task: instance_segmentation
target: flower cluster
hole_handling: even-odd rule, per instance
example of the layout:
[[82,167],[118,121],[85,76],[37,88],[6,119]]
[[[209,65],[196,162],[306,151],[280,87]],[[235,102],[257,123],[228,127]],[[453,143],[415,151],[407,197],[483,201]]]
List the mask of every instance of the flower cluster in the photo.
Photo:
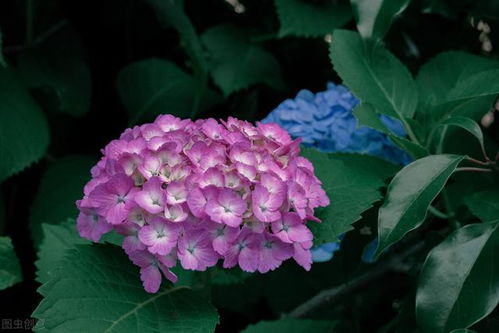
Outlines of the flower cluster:
[[161,115],[152,123],[127,129],[118,140],[113,140],[102,151],[104,156],[92,170],[92,178],[84,187],[84,198],[76,203],[80,211],[76,226],[81,236],[97,242],[103,234],[113,229],[124,236],[123,248],[133,262],[141,268],[141,278],[147,292],[157,292],[162,279],[161,272],[174,283],[177,278],[170,269],[178,260],[184,269],[204,271],[223,259],[223,267],[228,268],[238,265],[244,271],[265,273],[278,267],[282,261],[291,258],[308,270],[311,265],[312,234],[305,224],[307,220],[320,222],[314,215],[314,208],[329,205],[329,200],[314,173],[313,165],[300,155],[300,140],[292,140],[286,131],[275,124],[252,124],[232,118],[220,123],[213,119],[195,121],[178,119],[170,115]]
[[[410,156],[402,150],[394,145],[386,135],[376,130],[366,127],[358,127],[358,123],[352,111],[358,103],[358,99],[344,86],[328,83],[328,90],[314,94],[307,90],[301,90],[294,99],[285,100],[264,119],[261,123],[276,123],[288,131],[293,138],[301,138],[304,145],[314,147],[324,152],[349,152],[366,154],[379,157],[395,163],[405,165],[411,161]],[[406,133],[401,123],[395,119],[382,115],[380,119],[387,128],[396,135],[404,137]]]
[[[346,87],[329,83],[326,91],[315,94],[307,90],[301,90],[294,99],[288,99],[283,102],[264,119],[261,123],[275,123],[286,129],[293,138],[300,138],[305,146],[314,147],[323,152],[352,152],[366,154],[382,158],[391,162],[404,165],[411,161],[411,157],[401,149],[395,146],[385,134],[367,127],[358,127],[358,123],[352,111],[358,104],[358,100]],[[342,236],[339,237],[338,242],[328,243],[312,249],[313,261],[318,262],[327,261],[331,259],[335,251],[339,250]],[[401,137],[407,136],[401,123],[397,120],[380,114],[380,121],[394,134]],[[372,257],[372,249],[366,257]]]

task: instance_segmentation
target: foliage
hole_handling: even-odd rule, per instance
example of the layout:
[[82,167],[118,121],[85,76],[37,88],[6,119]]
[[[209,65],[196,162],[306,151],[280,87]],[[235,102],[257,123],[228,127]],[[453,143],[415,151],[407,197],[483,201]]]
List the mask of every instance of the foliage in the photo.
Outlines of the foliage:
[[[192,0],[112,0],[104,2],[25,0],[0,3],[0,297],[11,300],[3,318],[37,318],[39,331],[200,332],[281,332],[335,331],[343,332],[496,332],[499,325],[499,279],[496,254],[499,249],[499,123],[496,109],[499,90],[499,8],[497,1],[391,0],[277,0],[254,1]],[[314,263],[308,272],[291,261],[266,275],[223,268],[222,263],[199,273],[172,267],[179,280],[175,285],[165,281],[157,294],[144,293],[138,268],[132,265],[120,248],[124,238],[114,232],[95,245],[77,235],[75,201],[80,198],[102,147],[128,127],[148,122],[165,113],[193,119],[237,117],[254,122],[266,118],[275,108],[304,110],[287,120],[289,132],[312,132],[320,150],[301,146],[301,154],[310,160],[332,204],[315,212],[322,222],[307,221],[314,235],[314,245],[334,241],[344,233],[340,248],[329,262]],[[347,154],[328,147],[331,133],[320,126],[346,115],[355,118],[344,131],[350,133],[365,126],[408,156],[399,166],[366,154],[380,149],[372,139],[370,147]],[[383,119],[395,117],[407,135],[397,136]],[[344,91],[351,95],[329,101],[324,100]],[[331,94],[321,94],[328,82],[334,83]],[[116,166],[101,162],[101,167],[111,170]],[[311,117],[317,126],[307,129]],[[336,128],[334,134],[343,135],[342,128]]]

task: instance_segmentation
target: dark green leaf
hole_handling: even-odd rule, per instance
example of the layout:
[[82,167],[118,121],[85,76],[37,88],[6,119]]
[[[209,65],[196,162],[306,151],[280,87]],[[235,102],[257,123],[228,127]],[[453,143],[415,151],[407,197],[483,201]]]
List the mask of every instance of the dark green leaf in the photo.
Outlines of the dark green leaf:
[[359,32],[363,38],[370,39],[382,39],[389,29],[393,19],[405,9],[411,0],[351,0],[352,8],[356,19]]
[[458,116],[448,118],[441,122],[441,125],[447,125],[456,126],[461,128],[467,131],[478,139],[479,143],[483,147],[484,143],[484,139],[482,131],[480,127],[476,122],[469,118]]
[[76,224],[75,220],[71,219],[57,225],[49,224],[42,224],[41,229],[43,233],[43,240],[40,245],[38,253],[38,259],[35,263],[37,270],[37,281],[41,283],[45,283],[49,281],[52,276],[52,272],[57,266],[60,260],[65,256],[67,251],[71,249],[78,244],[89,244],[90,241],[80,237],[76,229]]
[[282,84],[279,62],[275,59],[273,55],[260,47],[251,43],[248,36],[241,30],[235,27],[227,25],[221,25],[208,29],[202,36],[202,40],[209,53],[210,61],[211,74],[215,82],[222,90],[225,95],[248,87],[258,83],[264,83],[273,87],[280,87]]
[[155,9],[158,20],[165,26],[171,25],[176,29],[186,50],[194,65],[194,70],[196,74],[202,74],[206,72],[207,68],[201,44],[193,26],[189,19],[185,14],[183,8],[183,1],[167,0],[147,0],[154,9]]
[[301,154],[313,163],[316,176],[321,180],[331,202],[328,207],[317,209],[317,216],[323,221],[319,223],[310,222],[308,225],[314,234],[314,244],[336,241],[339,235],[352,229],[352,224],[360,219],[361,214],[382,198],[379,189],[385,185],[385,180],[397,172],[397,166],[374,157],[355,154],[329,154],[321,153],[313,149],[305,149]]
[[386,127],[380,119],[380,115],[378,114],[373,106],[367,103],[362,103],[356,107],[353,111],[354,116],[358,119],[358,127],[364,126],[369,127],[389,135],[391,133]]
[[0,290],[7,288],[21,281],[22,281],[22,276],[20,264],[13,247],[10,237],[0,237]]
[[406,67],[387,50],[383,48],[380,44],[376,44],[368,54],[366,46],[358,34],[352,31],[336,30],[333,35],[333,40],[331,44],[330,55],[334,68],[343,80],[344,84],[364,103],[372,104],[378,112],[400,119],[405,124],[405,117],[412,118],[418,103],[418,95],[415,83]]
[[322,37],[333,32],[333,30],[346,24],[352,17],[351,9],[346,4],[335,4],[329,3],[325,6],[318,6],[302,0],[274,0],[280,22],[279,37],[291,35],[303,37]]
[[23,80],[28,87],[36,90],[53,98],[54,102],[53,109],[75,116],[81,116],[89,111],[91,100],[91,76],[90,71],[84,59],[83,51],[77,36],[70,32],[64,31],[51,38],[47,41],[37,48],[27,50],[19,56],[18,70]]
[[[172,63],[161,59],[147,59],[129,65],[122,70],[119,75],[117,81],[117,87],[119,95],[129,114],[130,122],[134,124],[144,120],[153,120],[158,114],[169,113],[182,118],[190,117],[194,108],[194,97],[197,93],[197,84],[195,79]],[[201,110],[206,110],[215,104],[219,98],[214,92],[208,90],[200,104]]]
[[458,81],[454,89],[449,92],[449,100],[464,100],[470,98],[474,98],[492,95],[497,95],[499,92],[499,83],[496,79],[499,74],[499,69],[494,69],[485,71],[469,76],[466,80],[462,80]]
[[194,291],[185,286],[172,285],[166,282],[156,294],[149,294],[144,291],[139,278],[139,269],[131,263],[122,250],[116,246],[96,244],[92,245],[80,245],[70,251],[51,274],[51,280],[38,289],[44,298],[33,314],[35,318],[43,320],[45,328],[53,332],[146,332],[212,332],[218,322],[217,312],[200,292]]
[[461,328],[459,329],[455,329],[450,332],[452,333],[477,333],[476,331],[469,329]]
[[83,188],[85,184],[90,178],[90,169],[96,162],[93,157],[82,155],[69,155],[58,160],[49,166],[43,176],[31,210],[29,219],[32,235],[35,245],[39,245],[42,239],[42,223],[57,224],[69,218],[75,219],[78,213],[75,202],[83,197]]
[[467,117],[476,121],[480,121],[485,113],[490,110],[495,100],[495,96],[491,95],[461,100],[455,100],[428,107],[417,114],[420,116],[423,115],[429,118],[430,121],[436,121],[450,117],[459,116]]
[[499,219],[499,190],[488,191],[475,193],[465,198],[465,202],[466,204],[473,214],[485,222],[494,220]]
[[296,333],[323,332],[332,332],[337,323],[335,322],[321,320],[303,319],[284,318],[279,320],[271,321],[262,321],[256,324],[251,325],[241,332],[246,333],[275,333],[279,332]]
[[390,133],[389,138],[398,146],[406,151],[411,155],[413,159],[417,159],[422,158],[429,155],[427,154],[429,154],[426,148],[414,142],[404,138],[402,138]]
[[47,122],[44,115],[38,106],[10,70],[0,66],[0,175],[0,182],[9,176],[22,170],[42,157],[49,143],[49,130]]
[[464,156],[452,155],[433,155],[417,160],[408,165],[398,172],[389,184],[387,194],[383,204],[379,211],[378,226],[378,230],[379,244],[376,253],[376,257],[389,246],[403,238],[405,234],[421,225],[426,216],[428,207],[442,189],[456,167],[463,160]]
[[496,255],[499,250],[499,222],[469,225],[457,230],[431,251],[424,264],[419,281],[416,299],[416,314],[419,325],[427,332],[448,332],[456,328],[464,328],[470,326],[486,316],[496,307],[499,301],[499,270],[493,268],[497,265]]
[[499,68],[499,62],[492,59],[478,56],[459,51],[452,51],[439,54],[421,67],[416,79],[421,97],[426,103],[439,104],[450,101],[449,94],[456,86],[460,82],[465,83],[470,76],[477,73],[491,69],[495,69]]

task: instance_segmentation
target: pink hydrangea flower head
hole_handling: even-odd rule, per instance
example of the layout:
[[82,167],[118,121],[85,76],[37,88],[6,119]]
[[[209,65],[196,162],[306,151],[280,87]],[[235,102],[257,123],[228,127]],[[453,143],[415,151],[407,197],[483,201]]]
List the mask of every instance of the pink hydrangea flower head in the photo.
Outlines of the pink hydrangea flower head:
[[140,268],[140,275],[146,291],[153,293],[159,290],[163,276],[174,283],[177,278],[170,270],[178,261],[184,269],[203,271],[219,262],[226,268],[237,266],[248,272],[267,272],[280,266],[283,261],[291,258],[308,271],[312,264],[310,251],[314,238],[307,224],[320,221],[314,215],[314,208],[329,205],[329,200],[314,172],[312,164],[300,155],[300,141],[291,139],[287,132],[275,124],[253,124],[230,117],[227,121],[179,119],[171,115],[160,115],[154,122],[125,130],[118,140],[111,141],[102,151],[103,157],[91,171],[92,178],[84,188],[84,197],[76,203],[80,212],[76,225],[81,236],[97,242],[104,233],[114,230],[123,236],[122,247],[133,263]]

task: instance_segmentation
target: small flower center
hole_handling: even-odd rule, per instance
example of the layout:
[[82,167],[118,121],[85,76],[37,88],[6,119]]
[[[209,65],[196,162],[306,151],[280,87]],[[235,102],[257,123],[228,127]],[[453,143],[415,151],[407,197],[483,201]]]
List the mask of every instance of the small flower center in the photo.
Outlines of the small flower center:
[[118,205],[120,203],[125,203],[125,196],[121,195],[118,195],[116,200],[117,200]]

